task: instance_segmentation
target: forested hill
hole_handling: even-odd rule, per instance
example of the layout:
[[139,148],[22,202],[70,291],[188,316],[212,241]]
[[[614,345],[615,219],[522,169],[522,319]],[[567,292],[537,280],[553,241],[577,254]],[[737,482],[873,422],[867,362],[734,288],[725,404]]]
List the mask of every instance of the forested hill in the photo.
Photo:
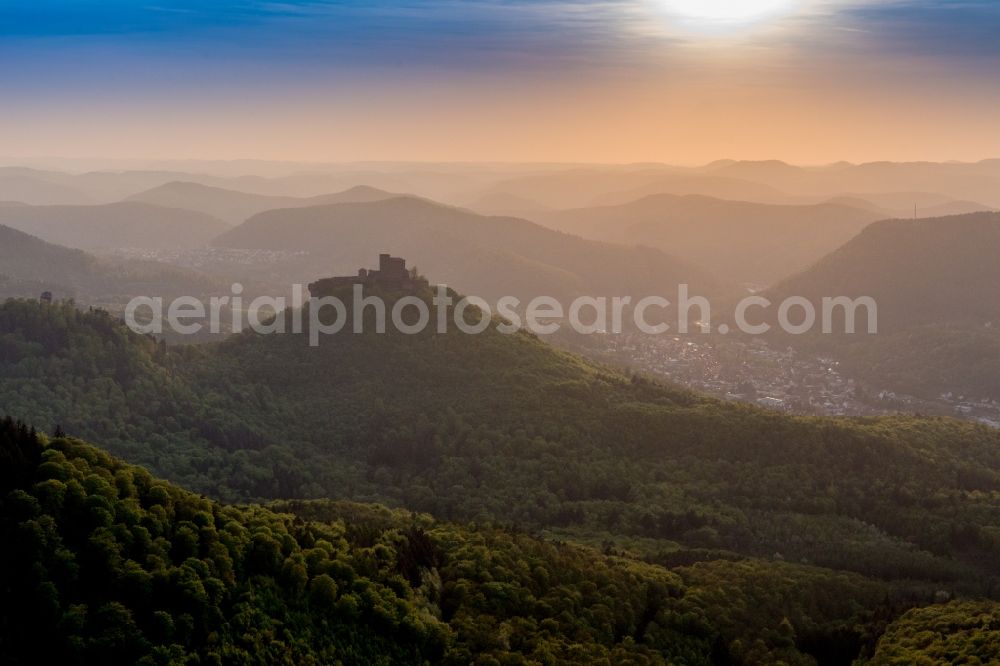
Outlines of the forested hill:
[[[687,636],[677,636],[676,598],[684,587],[680,577],[649,565],[600,556],[578,548],[555,547],[489,530],[466,531],[432,523],[428,518],[361,507],[353,509],[350,521],[308,522],[262,508],[218,505],[153,477],[142,468],[127,466],[85,443],[64,439],[46,441],[8,421],[0,424],[0,534],[5,545],[0,558],[0,646],[5,664],[71,663],[116,664],[244,663],[353,664],[500,663],[486,659],[592,662],[666,663],[668,653],[704,660],[711,648],[711,633],[697,604],[689,607],[695,629]],[[331,518],[350,507],[325,505],[308,509]],[[861,596],[873,593],[858,581],[849,581]],[[525,576],[516,576],[507,566],[525,568]]]
[[526,334],[503,334],[339,335],[310,348],[306,335],[240,335],[221,344],[173,349],[133,334],[106,314],[78,312],[68,307],[13,301],[0,308],[0,409],[46,429],[59,425],[187,487],[226,500],[327,497],[388,503],[456,520],[496,520],[580,540],[634,548],[657,562],[676,563],[754,556],[817,564],[885,579],[920,579],[943,589],[992,593],[1000,559],[1000,432],[951,420],[844,420],[796,418],[709,399],[600,367],[563,353]]
[[778,299],[791,295],[802,295],[817,303],[823,296],[873,297],[879,304],[879,325],[888,333],[912,326],[948,322],[980,325],[995,322],[1000,328],[1000,263],[996,259],[1000,246],[1000,213],[975,213],[965,215],[914,220],[889,220],[875,223],[814,266],[776,286],[768,295]]
[[45,242],[28,234],[0,224],[0,265],[4,266],[0,280],[0,289],[8,295],[37,296],[43,288],[51,289],[61,285],[65,290],[69,285],[92,278],[97,271],[97,259],[79,250],[74,250]]
[[0,224],[0,299],[11,297],[37,297],[44,291],[51,291],[57,299],[73,299],[82,304],[99,304],[105,307],[121,309],[135,295],[157,295],[167,297],[184,294],[204,294],[221,292],[224,286],[221,281],[197,272],[152,261],[138,260],[115,260],[97,257],[83,251],[52,244],[18,230]]
[[[877,386],[936,400],[944,392],[971,400],[1000,400],[1000,261],[1000,213],[978,213],[966,215],[916,220],[893,220],[876,223],[808,270],[780,284],[766,295],[776,303],[789,296],[804,296],[818,306],[824,296],[872,297],[878,305],[878,334],[868,336],[865,317],[859,318],[858,329],[863,334],[787,336],[781,341],[840,359],[846,372]],[[844,331],[841,317],[834,322],[833,331]]]
[[[911,663],[925,655],[970,654],[986,659],[1000,655],[985,616],[996,606],[983,601],[920,609],[885,627],[921,596],[920,587],[872,580],[811,566],[755,560],[706,562],[672,569],[489,527],[464,527],[437,522],[427,516],[375,506],[323,501],[287,501],[269,507],[221,505],[176,487],[78,440],[40,436],[9,420],[0,422],[0,644],[5,664],[72,663],[129,664],[470,664],[619,664],[837,664],[876,654],[878,664]],[[934,634],[939,615],[961,631],[953,635]]]

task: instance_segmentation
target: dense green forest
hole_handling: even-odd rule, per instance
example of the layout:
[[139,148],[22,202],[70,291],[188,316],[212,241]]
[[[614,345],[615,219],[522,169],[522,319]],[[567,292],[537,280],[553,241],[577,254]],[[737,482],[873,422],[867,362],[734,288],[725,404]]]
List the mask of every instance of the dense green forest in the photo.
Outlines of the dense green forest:
[[889,627],[878,643],[876,652],[870,663],[876,666],[894,665],[901,666],[932,666],[938,664],[956,664],[983,665],[1000,663],[1000,604],[990,601],[956,601],[951,603],[913,609]]
[[180,489],[76,439],[43,437],[9,420],[0,423],[0,559],[0,648],[4,663],[199,664],[353,664],[768,663],[809,664],[854,656],[861,645],[869,645],[893,609],[891,585],[818,568],[758,561],[705,563],[669,570],[639,561],[487,527],[463,527],[436,522],[427,516],[375,506],[325,501],[287,501],[270,507],[222,505]]
[[971,322],[954,322],[919,325],[896,331],[885,331],[873,336],[808,336],[794,341],[784,338],[781,343],[790,342],[806,352],[840,359],[840,370],[848,376],[860,378],[869,384],[932,400],[944,393],[951,393],[954,397],[963,396],[969,401],[1000,400],[1000,319],[997,326]]
[[[616,561],[669,577],[686,592],[669,649],[648,636],[635,643],[661,655],[700,635],[689,657],[675,656],[677,663],[724,663],[723,653],[737,663],[774,663],[773,650],[789,649],[788,663],[844,663],[873,645],[882,627],[907,608],[951,596],[992,597],[1000,591],[1000,433],[948,419],[847,420],[796,418],[714,400],[589,363],[524,334],[337,335],[310,348],[307,335],[237,335],[220,344],[175,348],[132,333],[107,314],[12,300],[0,308],[0,409],[38,426],[85,437],[127,460],[192,490],[226,502],[286,500],[281,509],[312,521],[344,521],[342,505],[305,500],[347,499],[407,508],[442,520],[494,526],[468,529],[475,539],[515,539],[512,561],[526,557],[525,548],[555,548],[518,534],[592,545]],[[628,631],[604,647],[631,650]],[[486,582],[506,584],[513,566]],[[495,626],[481,640],[498,638]]]

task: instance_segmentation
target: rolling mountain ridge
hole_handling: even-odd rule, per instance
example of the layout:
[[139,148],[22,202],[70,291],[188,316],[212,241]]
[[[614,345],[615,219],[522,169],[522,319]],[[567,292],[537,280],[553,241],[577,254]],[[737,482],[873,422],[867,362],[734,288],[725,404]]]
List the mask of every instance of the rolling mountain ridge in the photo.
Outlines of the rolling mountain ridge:
[[204,185],[198,183],[174,181],[129,197],[127,201],[135,201],[164,207],[188,209],[204,213],[236,225],[254,215],[268,210],[305,207],[337,203],[374,201],[398,196],[372,187],[357,186],[339,193],[310,197],[295,197],[254,194]]
[[524,297],[547,295],[564,298],[586,295],[623,295],[674,294],[678,283],[688,283],[705,293],[715,293],[719,288],[714,278],[701,269],[651,248],[632,248],[589,240],[554,231],[522,219],[485,216],[411,197],[402,197],[375,202],[342,204],[264,212],[212,241],[215,246],[309,252],[307,259],[299,258],[290,270],[299,281],[334,274],[352,275],[359,267],[368,266],[380,252],[390,251],[418,267],[435,266],[434,278],[446,284],[461,285],[464,292],[492,300],[505,295]]
[[135,202],[122,202],[102,205],[68,206],[30,206],[0,207],[0,224],[17,229],[55,244],[87,250],[115,248],[188,248],[201,246],[229,228],[223,221],[202,213]]
[[707,197],[661,194],[647,197],[623,205],[566,210],[535,215],[539,222],[567,232],[615,243],[649,245],[702,266],[730,282],[741,283],[771,284],[805,268],[848,240],[881,215],[877,212],[834,203],[811,205],[774,205],[724,200]]

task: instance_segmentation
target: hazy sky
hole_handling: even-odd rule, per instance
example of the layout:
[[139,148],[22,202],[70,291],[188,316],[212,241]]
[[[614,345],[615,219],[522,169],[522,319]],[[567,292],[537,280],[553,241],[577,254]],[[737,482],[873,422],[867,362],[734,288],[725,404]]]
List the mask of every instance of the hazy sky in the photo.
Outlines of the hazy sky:
[[0,0],[0,155],[351,160],[536,160],[697,163],[719,158],[776,158],[809,163],[887,159],[977,159],[1000,156],[1000,3],[996,0],[445,0],[428,2],[127,0]]

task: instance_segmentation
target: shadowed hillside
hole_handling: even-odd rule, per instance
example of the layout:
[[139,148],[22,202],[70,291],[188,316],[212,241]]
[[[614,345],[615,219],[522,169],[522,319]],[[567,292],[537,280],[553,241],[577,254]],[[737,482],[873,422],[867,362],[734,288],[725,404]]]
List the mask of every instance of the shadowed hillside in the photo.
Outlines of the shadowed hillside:
[[[895,389],[932,398],[945,391],[974,398],[1000,399],[1000,262],[1000,213],[980,213],[959,216],[916,220],[888,220],[871,225],[854,239],[810,268],[778,285],[768,294],[775,302],[789,295],[802,295],[818,305],[824,296],[872,297],[878,305],[878,335],[812,336],[790,342],[842,357],[850,371]],[[843,331],[842,318],[834,322],[834,331]],[[858,319],[858,330],[866,330],[866,319]]]
[[1000,213],[979,213],[959,216],[913,220],[886,220],[868,226],[856,237],[805,271],[777,285],[773,295],[798,294],[812,298],[832,293],[853,297],[868,295],[879,301],[879,324],[887,331],[927,323],[974,322],[983,324],[1000,319],[1000,262],[996,261],[1000,247]]
[[30,169],[15,167],[0,167],[0,200],[17,201],[35,205],[57,205],[86,204],[92,203],[92,199],[84,192],[76,189],[69,185],[51,181],[45,177],[47,173]]
[[75,299],[78,303],[118,309],[134,296],[164,296],[199,295],[222,290],[222,282],[196,272],[150,261],[113,260],[95,257],[82,251],[51,244],[17,230],[0,225],[0,298],[17,297],[37,298],[43,291],[50,291],[56,299]]

